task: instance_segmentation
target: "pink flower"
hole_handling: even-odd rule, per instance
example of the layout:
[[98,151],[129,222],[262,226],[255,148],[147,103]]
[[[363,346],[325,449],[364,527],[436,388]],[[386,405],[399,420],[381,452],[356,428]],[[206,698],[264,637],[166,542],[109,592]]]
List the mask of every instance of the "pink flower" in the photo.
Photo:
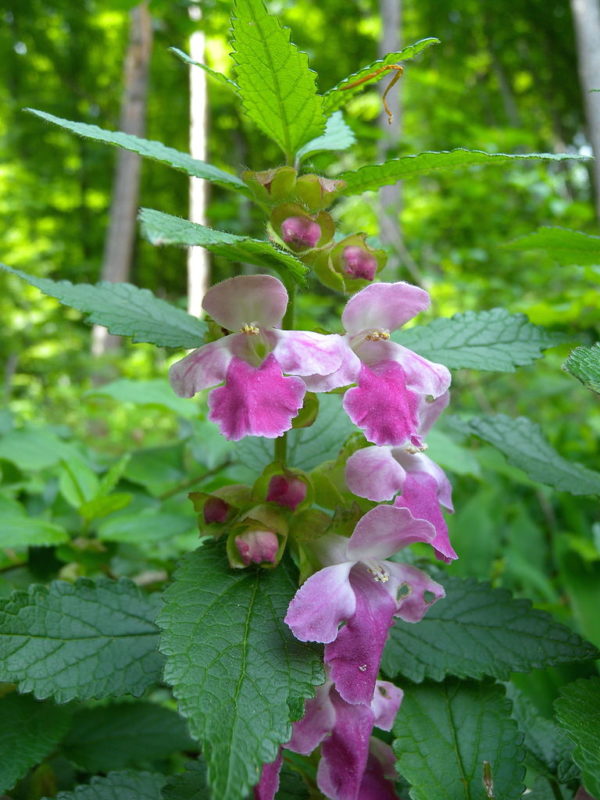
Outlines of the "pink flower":
[[291,428],[292,420],[301,408],[306,389],[302,375],[329,375],[340,368],[346,349],[341,336],[279,329],[288,303],[287,291],[279,279],[266,275],[233,277],[212,287],[205,296],[202,307],[220,325],[227,330],[236,332],[201,347],[171,367],[169,378],[174,389],[180,396],[190,397],[201,390],[223,385],[213,389],[208,398],[209,418],[218,424],[224,436],[233,441],[248,435],[276,438]]
[[262,531],[254,530],[246,532],[235,537],[235,547],[244,566],[249,566],[250,564],[275,563],[279,547],[279,541],[277,536],[274,532],[267,530]]
[[351,245],[344,248],[342,255],[342,262],[344,266],[344,271],[353,277],[371,281],[375,276],[378,265],[376,258],[361,247],[355,245]]
[[429,458],[421,453],[413,453],[399,447],[382,447],[372,446],[357,451],[347,460],[345,477],[348,487],[354,494],[378,502],[390,500],[400,492],[393,505],[402,508],[407,508],[415,519],[425,520],[433,526],[435,535],[431,542],[438,558],[448,562],[458,557],[450,543],[448,530],[440,505],[453,512],[451,485],[442,469]]
[[321,228],[318,223],[308,217],[298,216],[292,216],[285,219],[281,225],[281,235],[284,242],[294,249],[301,250],[314,248],[317,243],[320,239],[322,234]]
[[[329,800],[395,800],[396,796],[393,790],[394,770],[394,756],[389,747],[379,740],[371,737],[373,726],[390,731],[403,696],[402,690],[387,681],[378,681],[371,704],[350,704],[344,701],[332,683],[330,680],[318,689],[315,698],[307,701],[303,718],[293,725],[292,738],[285,747],[293,752],[308,755],[321,743],[321,758],[317,773],[317,786]],[[265,765],[255,795],[256,800],[272,800],[278,788],[278,776],[282,759],[280,754],[274,763]]]
[[358,384],[346,392],[343,404],[352,422],[363,430],[368,440],[378,445],[403,445],[408,443],[418,447],[422,446],[421,434],[433,423],[447,402],[447,391],[451,381],[450,374],[445,366],[428,361],[406,348],[390,340],[390,333],[429,306],[429,294],[423,290],[402,281],[394,284],[376,283],[368,286],[349,299],[342,316],[348,350],[339,372],[323,377],[316,376],[305,379],[310,390],[325,391],[341,385]]
[[372,509],[360,519],[350,538],[330,534],[316,541],[314,548],[324,567],[306,580],[290,603],[285,620],[298,640],[325,643],[325,662],[341,696],[346,702],[369,704],[372,699],[383,648],[395,615],[408,622],[419,622],[430,605],[445,594],[443,588],[416,567],[386,560],[400,549],[414,542],[431,542],[435,535],[434,527],[426,520],[415,520],[408,509],[383,505]]

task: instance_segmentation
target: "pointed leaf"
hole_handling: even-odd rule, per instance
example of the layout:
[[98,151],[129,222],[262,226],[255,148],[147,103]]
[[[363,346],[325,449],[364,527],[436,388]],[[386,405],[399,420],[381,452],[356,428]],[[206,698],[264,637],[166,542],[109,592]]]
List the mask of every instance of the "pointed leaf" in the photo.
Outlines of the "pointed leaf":
[[[501,686],[490,683],[468,683],[451,679],[442,684],[405,687],[405,696],[394,727],[395,740],[393,746],[398,759],[396,768],[410,783],[412,800],[485,800],[492,797],[496,800],[517,800],[524,790],[523,781],[525,770],[522,764],[524,753],[517,725],[510,717],[510,705]],[[493,792],[486,792],[483,779],[486,761],[489,776],[493,782]]]
[[307,55],[299,51],[290,40],[290,30],[282,27],[276,16],[269,15],[262,0],[239,0],[234,5],[232,23],[234,53],[239,90],[246,113],[265,133],[277,143],[290,160],[301,146],[322,133],[325,127],[325,120],[322,109],[322,99],[317,93],[314,72],[309,69]]
[[500,414],[472,418],[464,425],[465,429],[498,448],[505,456],[510,464],[521,469],[532,479],[560,490],[576,495],[600,495],[600,473],[591,470],[580,464],[566,460],[555,451],[545,439],[539,426],[525,417],[513,418]]
[[194,798],[209,798],[208,788],[206,780],[206,767],[203,761],[198,760],[187,764],[185,772],[169,777],[163,789],[162,796],[162,800],[191,800]]
[[57,580],[48,587],[33,585],[28,593],[18,592],[0,604],[0,681],[17,683],[21,692],[31,692],[38,698],[54,697],[58,702],[130,694],[139,695],[149,686],[160,680],[163,659],[157,651],[157,630],[153,621],[160,601],[156,596],[144,595],[136,585],[127,580],[111,581],[103,578],[95,583],[87,579],[81,579],[73,584]]
[[575,761],[581,769],[584,784],[589,793],[596,797],[600,796],[600,678],[595,677],[588,679],[580,679],[564,687],[561,691],[561,696],[554,702],[559,722],[576,746],[573,755]]
[[[124,771],[122,772],[112,772],[104,777],[92,777],[90,784],[77,786],[73,791],[61,792],[55,796],[54,800],[162,800],[161,790],[166,781],[165,775],[144,772]],[[50,798],[42,798],[42,800],[50,800]]]
[[433,361],[442,363],[451,368],[467,368],[491,371],[515,372],[515,367],[529,364],[541,357],[543,350],[565,342],[567,337],[530,323],[524,314],[512,314],[501,307],[480,312],[468,311],[446,319],[440,318],[428,324],[392,334],[394,340]]
[[[323,95],[324,108],[326,113],[331,113],[345,104],[356,94],[361,91],[367,86],[390,75],[390,71],[378,71],[383,67],[411,59],[430,47],[441,42],[436,38],[430,37],[418,41],[396,52],[390,53],[384,57],[362,68],[358,71],[346,77]],[[359,81],[359,86],[351,86]]]
[[557,227],[543,226],[534,232],[518,238],[504,245],[507,249],[516,250],[542,250],[546,252],[559,263],[566,266],[573,265],[583,266],[588,265],[600,265],[600,237],[586,234],[578,231]]
[[191,66],[197,66],[205,72],[219,83],[235,93],[237,95],[239,91],[237,84],[222,73],[216,71],[206,65],[194,60],[186,53],[175,47],[168,47],[169,51],[171,52],[184,62]]
[[164,163],[191,176],[204,179],[218,184],[226,188],[246,192],[247,188],[241,179],[214,166],[166,146],[160,142],[147,140],[134,135],[121,132],[102,129],[95,125],[63,119],[42,111],[29,108],[25,110],[49,122],[83,137],[122,148],[159,162]]
[[219,231],[184,219],[151,209],[141,209],[140,216],[143,234],[154,245],[171,244],[204,247],[211,252],[231,260],[245,262],[279,271],[284,277],[291,276],[298,282],[305,283],[304,277],[308,271],[307,267],[291,254],[279,249],[268,242]]
[[59,281],[33,276],[0,263],[0,268],[20,277],[46,294],[55,298],[65,305],[72,307],[87,314],[86,321],[90,324],[104,325],[114,335],[132,336],[132,342],[148,342],[159,346],[189,349],[199,346],[202,342],[206,329],[206,323],[156,297],[148,290],[139,288],[127,283],[101,282],[95,286],[88,284],[73,284],[68,281]]
[[304,699],[313,695],[315,686],[323,681],[320,650],[296,641],[283,621],[289,603],[297,588],[297,574],[288,562],[272,570],[233,570],[229,568],[223,547],[210,543],[184,558],[172,584],[165,594],[166,605],[158,620],[163,630],[161,649],[167,655],[166,679],[172,686],[182,714],[188,718],[192,734],[201,741],[213,796],[222,800],[241,800],[258,781],[262,764],[275,760],[279,747],[290,738],[291,722],[302,714]]
[[597,393],[600,393],[600,343],[596,343],[591,347],[579,347],[572,351],[565,362],[563,368],[580,381],[588,388]]
[[516,160],[538,160],[551,161],[574,160],[587,160],[586,156],[541,153],[515,154],[488,153],[482,151],[459,148],[451,151],[429,152],[406,156],[375,165],[367,165],[356,171],[344,172],[334,177],[344,180],[347,184],[340,192],[346,195],[359,194],[365,191],[374,191],[385,185],[391,185],[401,180],[443,171],[461,169],[472,166],[490,166],[508,164]]
[[439,680],[450,674],[466,678],[480,678],[487,675],[502,679],[508,678],[511,672],[528,672],[533,669],[582,660],[597,658],[600,654],[594,647],[545,612],[532,608],[529,600],[513,599],[508,591],[474,580],[447,576],[443,581],[447,596],[434,604],[418,626],[397,620],[392,630],[383,657],[382,668],[387,675],[394,677],[401,674],[417,682],[427,678]]
[[32,517],[26,514],[25,509],[11,509],[0,507],[0,549],[7,548],[26,548],[32,546],[49,546],[63,543],[69,540],[69,536],[63,528],[39,517]]
[[342,112],[336,112],[331,115],[327,121],[324,134],[310,141],[297,151],[296,157],[299,162],[316,153],[323,151],[339,151],[344,150],[352,146],[356,140],[354,133],[344,120]]

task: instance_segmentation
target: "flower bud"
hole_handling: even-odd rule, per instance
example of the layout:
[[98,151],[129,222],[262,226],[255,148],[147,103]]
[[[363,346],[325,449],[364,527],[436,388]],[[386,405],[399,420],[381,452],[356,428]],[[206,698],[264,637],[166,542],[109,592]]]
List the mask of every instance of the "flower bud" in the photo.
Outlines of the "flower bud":
[[231,507],[230,504],[218,497],[210,496],[205,502],[203,508],[203,513],[205,524],[218,523],[224,523],[228,518]]
[[296,216],[292,216],[283,221],[281,227],[281,233],[283,241],[294,249],[302,250],[314,248],[321,237],[321,228],[317,223],[308,217]]
[[352,277],[372,281],[375,276],[378,265],[376,258],[359,246],[353,245],[343,248],[341,259],[344,271]]
[[304,481],[290,474],[284,475],[273,475],[269,483],[266,500],[291,509],[293,511],[306,499],[307,491],[307,486]]
[[252,531],[248,531],[235,537],[235,546],[240,559],[243,565],[267,563],[274,564],[276,559],[279,548],[279,541],[277,536],[274,532],[267,530],[256,530]]

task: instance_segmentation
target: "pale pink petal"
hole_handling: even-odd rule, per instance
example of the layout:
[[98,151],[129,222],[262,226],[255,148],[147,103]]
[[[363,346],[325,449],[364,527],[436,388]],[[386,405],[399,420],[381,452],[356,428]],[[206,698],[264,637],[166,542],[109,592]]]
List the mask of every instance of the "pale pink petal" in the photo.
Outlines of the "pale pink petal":
[[292,631],[295,637],[302,641],[331,642],[336,638],[340,624],[353,616],[356,606],[356,599],[349,580],[349,574],[352,567],[352,561],[324,568],[312,575],[300,588],[290,603],[284,620]]
[[200,347],[181,360],[172,365],[169,371],[169,380],[174,392],[183,397],[191,397],[201,390],[215,386],[225,380],[227,369],[232,358],[231,348],[234,343],[236,336],[228,336]]
[[344,248],[341,256],[344,272],[356,278],[372,281],[376,273],[378,264],[376,258],[361,247],[351,245]]
[[422,443],[418,428],[418,412],[420,397],[406,388],[406,380],[402,367],[393,361],[379,363],[372,368],[363,365],[358,380],[358,386],[350,389],[345,393],[343,405],[352,422],[363,430],[367,439],[377,445],[401,445],[409,443],[420,447]]
[[332,683],[329,681],[318,689],[315,697],[306,702],[304,716],[292,725],[292,739],[284,746],[293,752],[305,755],[309,755],[333,729],[336,717],[334,708],[330,698]]
[[293,419],[301,408],[305,391],[304,383],[300,378],[283,376],[275,357],[271,353],[260,367],[256,368],[237,358],[233,358],[228,368],[225,385],[212,391],[208,398],[209,418],[217,423],[226,438],[236,441],[248,435],[263,436],[269,438],[276,438],[291,428]]
[[329,673],[341,697],[349,703],[369,705],[372,701],[383,650],[396,609],[396,603],[381,583],[362,566],[357,566],[351,571],[350,580],[356,599],[356,609],[354,614],[339,631],[336,640],[325,645],[325,662],[329,669]]
[[403,467],[394,457],[389,447],[370,446],[357,451],[351,455],[346,464],[345,473],[346,484],[352,493],[372,501],[379,502],[392,499],[402,488],[404,478],[406,473]]
[[246,566],[252,564],[271,563],[275,563],[277,552],[279,548],[279,541],[277,535],[271,531],[266,530],[264,531],[249,531],[241,534],[235,537],[235,545],[242,563]]
[[373,725],[373,714],[368,706],[347,704],[332,688],[331,698],[336,714],[336,723],[330,737],[325,739],[321,747],[322,755],[317,774],[317,786],[329,800],[357,800],[368,759],[370,733]]
[[403,691],[392,683],[387,681],[379,680],[376,683],[371,708],[374,714],[374,725],[383,730],[389,731],[391,730],[403,698]]
[[430,475],[435,481],[437,485],[437,494],[439,503],[450,511],[453,511],[452,496],[452,486],[443,470],[430,458],[422,453],[410,453],[400,448],[394,448],[391,453],[395,459],[404,469],[408,473],[424,473]]
[[435,535],[435,530],[429,522],[422,519],[416,519],[407,508],[399,508],[389,505],[379,505],[367,512],[358,522],[349,540],[347,548],[348,558],[354,561],[382,560],[389,557],[404,547],[417,542],[431,543]]
[[367,330],[384,330],[391,331],[398,328],[417,314],[429,307],[430,302],[429,295],[425,290],[404,282],[395,283],[378,283],[372,284],[361,290],[348,301],[342,315],[342,322],[346,331],[350,334],[354,334]]
[[448,563],[458,557],[455,551],[450,543],[448,529],[439,505],[437,481],[432,476],[424,472],[416,472],[408,474],[405,480],[402,495],[397,497],[393,506],[403,509],[408,509],[415,518],[429,522],[435,530],[435,537],[429,542],[434,549],[438,558]]
[[389,340],[373,341],[366,340],[356,347],[356,352],[364,364],[373,367],[382,362],[396,362],[402,367],[406,387],[420,395],[436,398],[448,391],[451,381],[450,371],[443,365],[432,362],[420,356],[409,349]]
[[368,760],[357,800],[399,800],[398,796],[395,791],[394,785],[397,778],[395,768],[395,757],[394,753],[389,745],[377,738],[371,737]]
[[412,566],[395,562],[387,561],[383,563],[390,576],[389,588],[397,599],[397,608],[396,615],[407,622],[419,622],[433,603],[446,595],[442,586],[430,578],[426,573]]
[[347,337],[341,337],[344,343],[343,356],[343,360],[339,369],[327,376],[316,375],[316,374],[304,376],[303,377],[309,391],[318,392],[325,392],[355,383],[358,379],[362,366],[361,362],[359,358],[350,347],[348,342]]
[[280,772],[283,760],[281,750],[274,762],[263,765],[260,780],[258,784],[254,789],[254,800],[274,800],[279,787],[280,777]]
[[314,248],[321,237],[321,228],[315,221],[307,217],[293,216],[284,220],[281,226],[281,234],[283,241],[294,249],[301,249]]
[[449,403],[450,396],[449,392],[445,392],[444,394],[430,402],[424,400],[419,409],[419,425],[420,431],[423,436],[427,434]]
[[288,294],[283,284],[277,278],[267,275],[242,275],[225,280],[210,288],[205,295],[202,306],[206,313],[220,325],[230,331],[239,331],[244,325],[253,323],[261,327],[275,327],[279,326],[287,308]]
[[348,357],[347,353],[348,347],[344,337],[334,334],[327,335],[303,331],[280,330],[272,332],[276,338],[276,342],[273,352],[284,373],[301,376],[322,375],[327,376],[337,371]]

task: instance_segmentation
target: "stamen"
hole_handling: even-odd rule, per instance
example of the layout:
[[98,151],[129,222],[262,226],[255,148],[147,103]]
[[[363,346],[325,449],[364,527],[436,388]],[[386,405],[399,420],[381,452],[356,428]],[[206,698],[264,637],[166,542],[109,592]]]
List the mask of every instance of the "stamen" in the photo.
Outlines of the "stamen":
[[248,323],[243,325],[240,332],[245,334],[252,335],[259,335],[260,331],[258,326],[253,323]]
[[403,449],[409,454],[415,454],[419,453],[424,452],[428,449],[428,445],[424,443],[420,446],[408,445]]
[[369,331],[366,335],[366,340],[371,341],[375,341],[390,340],[390,332],[386,330],[382,329],[376,329]]
[[373,577],[376,582],[383,583],[387,583],[390,576],[380,563],[376,562],[367,562],[366,565],[368,571]]

